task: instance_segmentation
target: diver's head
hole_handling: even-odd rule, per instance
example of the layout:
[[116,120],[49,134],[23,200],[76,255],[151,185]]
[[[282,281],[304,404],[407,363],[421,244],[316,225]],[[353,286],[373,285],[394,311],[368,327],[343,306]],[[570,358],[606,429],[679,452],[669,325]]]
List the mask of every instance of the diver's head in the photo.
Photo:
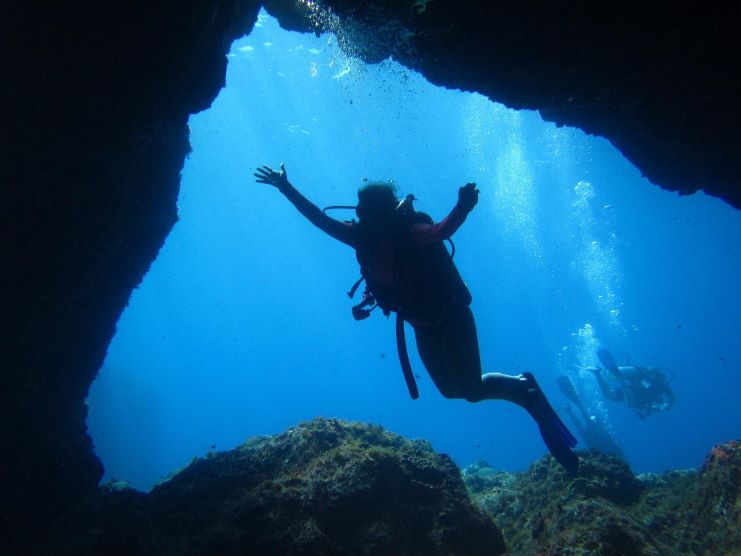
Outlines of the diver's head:
[[386,182],[371,182],[360,188],[358,192],[358,204],[356,210],[360,222],[379,225],[387,223],[393,220],[395,211],[398,204],[396,187],[392,183]]

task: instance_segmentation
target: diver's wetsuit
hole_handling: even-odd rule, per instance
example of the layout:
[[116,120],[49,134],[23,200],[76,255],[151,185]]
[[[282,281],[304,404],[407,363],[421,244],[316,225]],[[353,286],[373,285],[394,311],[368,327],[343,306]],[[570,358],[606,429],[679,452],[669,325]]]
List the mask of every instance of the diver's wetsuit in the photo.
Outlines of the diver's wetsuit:
[[[520,405],[536,420],[546,445],[563,466],[572,470],[578,468],[578,459],[571,450],[577,441],[554,412],[530,373],[514,376],[497,373],[482,373],[475,321],[470,306],[471,296],[441,242],[451,237],[463,223],[470,212],[457,204],[447,217],[437,224],[425,221],[412,224],[408,233],[422,269],[412,270],[414,278],[410,281],[418,291],[408,293],[420,302],[398,302],[395,261],[394,235],[390,232],[375,232],[370,239],[360,223],[338,221],[326,215],[287,182],[278,188],[308,220],[332,237],[354,248],[368,285],[382,308],[390,307],[413,326],[420,357],[437,388],[446,398],[463,398],[472,402],[488,399],[504,399]],[[445,250],[445,257],[439,257],[439,249]],[[383,304],[386,297],[394,302]]]
[[[441,393],[447,398],[463,398],[472,401],[505,397],[508,392],[522,387],[522,379],[491,373],[482,377],[476,327],[470,307],[471,297],[462,281],[454,278],[438,288],[447,290],[443,292],[435,291],[430,297],[446,297],[453,300],[452,304],[439,303],[424,315],[402,310],[402,317],[414,327],[417,347],[421,358],[433,381]],[[280,189],[300,212],[316,226],[331,236],[355,249],[360,263],[370,270],[368,280],[381,288],[394,289],[394,246],[391,236],[380,236],[371,250],[361,253],[364,241],[361,227],[355,222],[341,222],[326,215],[290,185]],[[437,224],[418,223],[411,226],[411,236],[417,247],[422,249],[450,238],[465,221],[468,211],[456,205],[448,216]],[[441,280],[427,280],[428,286]]]

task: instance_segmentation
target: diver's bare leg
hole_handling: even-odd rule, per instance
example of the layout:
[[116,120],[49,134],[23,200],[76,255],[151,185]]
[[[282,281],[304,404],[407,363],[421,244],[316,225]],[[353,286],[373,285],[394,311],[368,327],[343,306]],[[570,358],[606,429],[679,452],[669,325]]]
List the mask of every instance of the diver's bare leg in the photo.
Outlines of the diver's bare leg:
[[501,373],[486,373],[481,378],[482,383],[481,390],[481,399],[502,399],[509,400],[522,394],[527,386],[527,379],[522,375],[518,375],[514,376]]

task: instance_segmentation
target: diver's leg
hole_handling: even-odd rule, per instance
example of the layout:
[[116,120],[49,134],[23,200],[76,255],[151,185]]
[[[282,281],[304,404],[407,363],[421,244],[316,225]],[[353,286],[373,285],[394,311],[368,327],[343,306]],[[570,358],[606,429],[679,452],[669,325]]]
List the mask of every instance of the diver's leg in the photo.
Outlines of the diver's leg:
[[[486,373],[481,378],[481,388],[477,391],[482,395],[477,399],[499,399],[510,400],[515,397],[526,388],[527,381],[523,375],[508,375],[500,373]],[[471,399],[470,401],[479,401]]]
[[578,467],[578,458],[572,450],[577,445],[577,440],[562,421],[550,404],[531,373],[526,372],[521,375],[525,380],[525,387],[510,393],[504,398],[524,408],[536,422],[544,442],[555,459],[565,468],[570,471],[576,471]]
[[455,369],[450,359],[447,337],[449,333],[446,323],[434,326],[414,326],[416,344],[420,358],[434,383],[441,394],[447,398],[464,398],[464,392],[460,386]]
[[443,395],[450,398],[463,398],[472,402],[497,399],[513,401],[527,390],[527,379],[522,375],[514,376],[501,373],[487,373],[482,376],[478,339],[475,321],[470,307],[462,307],[441,325],[433,327],[415,327],[415,334],[420,357],[436,385]]
[[[493,398],[484,386],[482,379],[479,349],[475,323],[470,307],[461,307],[442,324],[432,327],[415,326],[415,335],[420,356],[431,377],[442,394],[450,398],[464,398],[473,402]],[[507,384],[513,377],[497,374],[489,385],[491,391],[502,389],[508,390],[514,387]],[[495,382],[498,388],[493,388]]]
[[502,399],[515,403],[526,410],[536,422],[544,442],[555,459],[565,468],[571,471],[578,469],[578,458],[571,449],[576,446],[577,441],[553,409],[531,373],[526,373],[516,376],[505,375],[497,373],[487,373],[482,380],[482,392],[486,395],[486,399]]
[[487,373],[482,376],[477,330],[474,317],[470,307],[463,307],[446,322],[441,339],[446,353],[446,357],[457,380],[458,387],[465,399],[472,402],[497,399],[506,399],[525,388],[526,380],[522,375],[514,376],[501,373]]
[[503,399],[516,403],[525,409],[537,423],[542,437],[549,450],[562,466],[572,471],[578,469],[578,459],[572,450],[577,441],[550,405],[531,373],[525,373],[515,376],[498,373],[487,373],[480,377],[478,345],[475,323],[470,309],[466,307],[466,311],[459,313],[456,318],[456,327],[448,335],[448,349],[454,353],[454,360],[465,360],[465,351],[475,349],[477,367],[466,367],[466,373],[461,375],[465,381],[466,397],[470,402],[486,399]]
[[548,449],[565,468],[572,470],[578,469],[578,459],[571,449],[576,444],[576,440],[554,411],[530,373],[514,376],[497,373],[488,373],[482,376],[476,327],[470,307],[464,307],[451,316],[443,325],[435,327],[415,327],[415,335],[420,356],[434,382],[445,397],[463,398],[475,402],[487,399],[503,399],[516,403],[528,411],[535,420]]

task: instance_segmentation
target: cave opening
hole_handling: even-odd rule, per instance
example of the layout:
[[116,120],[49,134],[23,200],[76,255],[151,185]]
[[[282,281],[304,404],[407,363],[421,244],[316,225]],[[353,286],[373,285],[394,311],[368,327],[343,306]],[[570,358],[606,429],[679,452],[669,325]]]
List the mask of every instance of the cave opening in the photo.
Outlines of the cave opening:
[[[519,471],[546,452],[534,425],[520,409],[498,401],[476,405],[441,398],[412,349],[411,353],[422,396],[414,403],[408,398],[396,357],[392,323],[380,316],[354,323],[345,293],[360,274],[352,251],[312,228],[277,191],[253,181],[257,166],[285,163],[290,180],[317,205],[352,204],[362,180],[393,180],[404,194],[414,193],[419,209],[441,219],[456,201],[457,187],[472,180],[480,185],[480,203],[456,236],[456,262],[473,294],[484,370],[514,373],[532,369],[559,410],[569,405],[555,384],[559,374],[571,377],[593,416],[604,421],[636,472],[698,466],[711,444],[737,435],[741,421],[733,396],[738,389],[740,311],[738,295],[741,225],[737,211],[703,194],[683,198],[651,186],[607,141],[541,121],[537,113],[510,110],[479,95],[437,88],[391,60],[368,66],[344,54],[332,35],[314,36],[283,31],[264,11],[251,34],[233,43],[226,85],[210,109],[190,118],[192,151],[183,170],[177,223],[140,287],[133,293],[89,398],[89,429],[109,479],[123,479],[146,490],[165,474],[212,450],[230,449],[253,434],[272,434],[317,415],[373,422],[410,437],[427,439],[463,467],[481,457],[497,468]],[[678,402],[673,410],[640,422],[622,405],[602,400],[592,377],[577,367],[594,364],[598,345],[609,346],[617,358],[671,369]],[[648,450],[660,440],[665,450]]]

